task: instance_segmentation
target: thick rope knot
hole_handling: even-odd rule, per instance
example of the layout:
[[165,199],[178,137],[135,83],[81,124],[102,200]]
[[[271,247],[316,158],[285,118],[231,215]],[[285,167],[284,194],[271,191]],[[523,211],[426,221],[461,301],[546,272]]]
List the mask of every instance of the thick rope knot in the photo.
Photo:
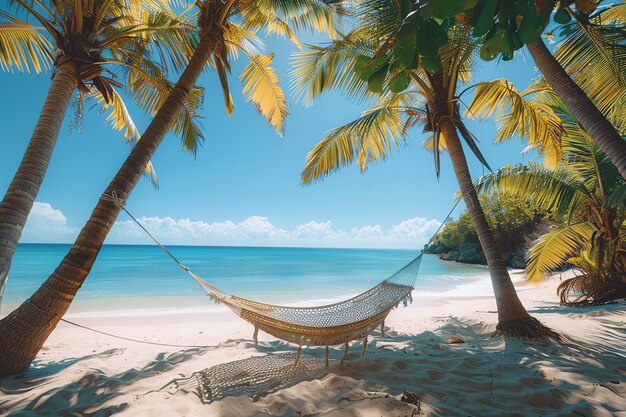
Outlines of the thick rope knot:
[[120,208],[124,209],[125,205],[125,201],[119,197],[116,191],[112,191],[110,195],[104,194],[101,198],[106,201],[111,202]]

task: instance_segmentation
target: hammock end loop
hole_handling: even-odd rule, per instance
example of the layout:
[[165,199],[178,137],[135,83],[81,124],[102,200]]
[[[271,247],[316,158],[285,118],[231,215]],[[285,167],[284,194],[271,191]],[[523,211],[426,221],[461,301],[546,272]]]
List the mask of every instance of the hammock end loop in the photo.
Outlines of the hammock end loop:
[[117,206],[122,209],[124,209],[125,205],[125,201],[123,199],[119,197],[116,191],[112,191],[110,195],[108,194],[103,194],[101,198],[105,200],[106,201],[111,202]]

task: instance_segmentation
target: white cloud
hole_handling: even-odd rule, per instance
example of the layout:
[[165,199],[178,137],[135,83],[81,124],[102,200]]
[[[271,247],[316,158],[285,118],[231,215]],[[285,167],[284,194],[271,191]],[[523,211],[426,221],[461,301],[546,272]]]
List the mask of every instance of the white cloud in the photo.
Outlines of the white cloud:
[[[335,228],[331,221],[310,221],[289,230],[274,225],[267,217],[251,216],[238,223],[228,220],[221,222],[208,222],[184,218],[177,220],[171,217],[142,217],[138,220],[157,238],[167,244],[216,245],[298,246],[388,248],[418,248],[424,244],[441,224],[438,220],[418,217],[408,219],[390,227],[384,227],[380,225],[367,225],[350,229]],[[59,210],[54,208],[48,203],[36,202],[26,224],[22,241],[27,242],[72,242],[79,230],[69,226],[66,216]],[[129,243],[142,244],[151,242],[145,233],[132,220],[119,220],[115,224],[107,240],[108,243]]]
[[[238,223],[231,221],[209,223],[187,219],[176,220],[171,218],[143,217],[138,219],[148,230],[160,239],[170,244],[238,245],[283,246],[369,247],[394,248],[418,248],[426,242],[441,223],[437,220],[418,217],[406,220],[389,228],[385,228],[380,225],[368,225],[348,230],[334,228],[330,221],[321,222],[311,221],[296,227],[292,230],[283,229],[271,223],[267,217],[252,216]],[[117,221],[109,238],[110,243],[148,243],[147,237],[132,220]]]
[[51,243],[66,242],[71,242],[77,234],[78,229],[70,227],[67,223],[67,218],[61,211],[52,207],[50,203],[35,202],[29,215],[23,232],[21,241],[26,242]]

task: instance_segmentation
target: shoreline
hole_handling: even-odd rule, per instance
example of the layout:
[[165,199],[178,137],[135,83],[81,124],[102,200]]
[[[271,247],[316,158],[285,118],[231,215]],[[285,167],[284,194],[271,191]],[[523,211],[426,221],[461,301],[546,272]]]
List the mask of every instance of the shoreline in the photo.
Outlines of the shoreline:
[[[229,311],[226,307],[216,304],[206,296],[201,294],[186,294],[182,295],[136,295],[89,298],[78,298],[72,303],[66,317],[124,317],[177,315],[194,313],[217,313]],[[437,304],[439,298],[444,299],[461,296],[482,297],[493,297],[490,278],[487,272],[484,276],[472,277],[472,281],[467,283],[459,282],[451,288],[446,288],[440,291],[419,289],[413,290],[412,295],[414,299],[425,298]],[[331,297],[321,291],[313,297],[283,302],[259,298],[254,300],[276,304],[297,307],[317,306],[339,302],[356,296],[360,292],[349,292]],[[515,286],[521,288],[526,287],[523,275],[523,270],[510,269],[509,272]],[[0,317],[4,317],[19,306],[19,302],[2,304]],[[133,304],[133,308],[128,308],[129,304]],[[365,287],[360,291],[366,291]]]
[[[385,337],[376,329],[370,337],[365,355],[360,357],[361,343],[352,342],[347,363],[340,368],[341,347],[330,348],[331,367],[323,367],[323,348],[303,347],[302,368],[292,371],[295,347],[260,331],[257,349],[252,341],[253,327],[223,307],[179,310],[162,309],[158,315],[117,310],[117,315],[88,312],[67,314],[73,322],[122,337],[177,346],[161,346],[132,342],[97,333],[62,322],[48,340],[31,368],[23,375],[2,379],[1,416],[63,415],[70,404],[73,414],[90,415],[149,416],[153,415],[186,416],[198,415],[235,417],[322,415],[326,417],[365,416],[405,417],[417,412],[417,406],[402,401],[403,392],[410,391],[420,398],[420,415],[431,416],[575,416],[626,416],[626,351],[622,345],[625,338],[626,304],[588,308],[561,308],[555,291],[560,273],[536,287],[514,275],[519,296],[529,313],[553,329],[571,338],[564,343],[530,343],[491,336],[497,320],[493,295],[473,295],[459,285],[455,293],[415,294],[413,304],[392,310],[387,319]],[[196,381],[203,376],[219,376],[205,381],[215,396],[201,400]],[[450,336],[461,337],[466,343],[447,344]]]

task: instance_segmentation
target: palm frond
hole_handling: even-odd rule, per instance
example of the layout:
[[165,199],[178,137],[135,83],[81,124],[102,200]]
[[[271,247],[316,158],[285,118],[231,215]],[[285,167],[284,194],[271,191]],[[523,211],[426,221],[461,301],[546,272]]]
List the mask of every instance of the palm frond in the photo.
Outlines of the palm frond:
[[250,56],[250,62],[243,71],[240,77],[243,84],[243,94],[247,96],[246,101],[253,103],[258,111],[268,122],[272,126],[282,135],[284,131],[284,121],[288,114],[287,103],[284,92],[279,85],[279,80],[274,69],[271,65],[274,55],[260,55]]
[[456,92],[457,82],[466,83],[472,79],[473,73],[473,69],[475,65],[480,45],[480,41],[471,36],[471,28],[456,24],[451,27],[448,31],[448,43],[440,48],[440,52],[442,64],[446,78],[446,82],[451,92]]
[[626,208],[626,182],[622,182],[619,186],[614,189],[606,198],[606,205],[611,208],[622,208],[620,209]]
[[390,94],[382,98],[379,105],[364,112],[360,118],[329,131],[325,138],[312,149],[307,156],[307,162],[301,173],[301,182],[307,184],[323,178],[349,164],[357,162],[361,171],[365,171],[369,162],[387,158],[393,150],[405,145],[404,138],[405,112],[415,100],[415,93],[410,91],[394,95]]
[[[202,133],[200,122],[200,116],[198,111],[202,104],[204,93],[203,89],[199,87],[194,87],[191,92],[187,95],[183,109],[181,113],[172,126],[170,131],[177,135],[181,135],[181,141],[185,150],[191,151],[195,154],[204,139]],[[147,112],[154,116],[163,104],[167,98],[174,85],[169,81],[156,77],[149,77],[144,74],[140,74],[137,79],[130,87],[135,102]]]
[[606,115],[609,119],[622,133],[626,133],[626,116],[623,110],[626,103],[626,4],[620,3],[607,8],[596,14],[587,22],[575,20],[567,25],[569,34],[555,47],[554,55],[561,64],[588,96],[592,98],[601,112]]
[[372,98],[373,94],[367,88],[367,83],[359,78],[354,71],[354,66],[360,55],[373,56],[376,52],[376,43],[362,39],[357,33],[351,33],[324,46],[308,46],[307,50],[294,53],[292,57],[293,61],[293,68],[290,73],[291,88],[297,100],[302,100],[304,105],[308,106],[312,104],[315,99],[325,92],[332,89],[338,90],[349,98],[359,100],[366,97]]
[[553,211],[571,218],[577,208],[589,197],[589,193],[580,182],[580,178],[570,171],[562,168],[549,169],[531,161],[528,165],[506,166],[493,173],[485,175],[477,180],[475,184],[477,191],[489,193],[507,193],[531,200],[540,208],[548,212]]
[[300,45],[300,41],[297,35],[298,32],[315,31],[327,34],[332,37],[336,36],[336,31],[340,23],[340,17],[344,9],[341,1],[328,2],[320,0],[259,0],[254,2],[254,6],[245,8],[242,12],[242,26],[254,30],[265,29],[267,33],[271,33],[289,37],[296,45]]
[[249,56],[264,54],[265,46],[262,40],[257,36],[256,32],[247,29],[236,23],[228,21],[224,26],[224,37],[229,56],[233,59],[238,59],[240,50]]
[[556,227],[538,239],[529,250],[527,259],[526,276],[529,282],[533,283],[537,283],[549,276],[551,271],[566,265],[570,259],[575,256],[580,256],[580,252],[592,239],[595,232],[595,227],[590,223],[583,222],[574,224]]
[[571,115],[566,107],[559,98],[551,94],[537,95],[534,99],[540,103],[550,106],[561,120],[563,124],[564,134],[561,140],[561,148],[562,158],[560,162],[563,167],[575,172],[586,189],[594,191],[599,200],[603,200],[614,187],[624,182],[616,167],[600,149],[596,143]]
[[49,40],[41,33],[40,29],[26,22],[20,20],[0,10],[0,68],[4,71],[12,71],[14,68],[21,72],[30,72],[31,68],[38,73],[51,67],[52,61],[50,51],[52,46]]
[[376,0],[362,0],[355,2],[352,13],[357,17],[359,25],[359,30],[365,33],[369,39],[389,39],[397,32],[402,24],[402,20],[399,13],[400,9],[400,1]]
[[525,139],[528,144],[528,149],[535,149],[540,151],[548,165],[553,166],[559,161],[561,153],[560,144],[564,130],[560,119],[549,105],[526,98],[544,90],[535,90],[532,86],[520,93],[511,83],[504,79],[493,80],[475,85],[475,94],[465,113],[466,117],[482,120],[495,117],[499,129],[494,141],[499,142],[519,136]]
[[[114,88],[108,101],[97,88],[92,88],[89,93],[98,101],[95,103],[101,107],[100,113],[110,110],[106,119],[115,130],[122,132],[123,137],[132,147],[140,140],[141,136],[122,98]],[[145,168],[145,173],[149,178],[154,187],[158,187],[158,179],[152,162],[150,161]]]

